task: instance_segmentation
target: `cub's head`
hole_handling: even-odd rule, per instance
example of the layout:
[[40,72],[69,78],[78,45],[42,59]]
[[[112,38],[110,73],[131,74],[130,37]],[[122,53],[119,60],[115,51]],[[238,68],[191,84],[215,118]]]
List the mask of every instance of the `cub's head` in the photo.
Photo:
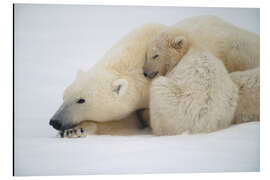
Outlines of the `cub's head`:
[[172,70],[175,65],[180,61],[182,57],[187,51],[189,47],[189,38],[188,38],[186,33],[179,30],[175,28],[169,28],[169,30],[164,31],[157,35],[148,46],[146,53],[146,57],[145,63],[143,67],[144,76],[149,78],[151,79],[157,76],[158,75],[164,75],[168,72]]
[[79,72],[76,79],[70,86],[65,89],[63,97],[63,103],[50,120],[49,124],[58,130],[63,130],[71,128],[75,126],[82,121],[86,120],[90,120],[98,122],[117,120],[124,118],[134,110],[138,99],[137,94],[134,87],[130,84],[128,80],[113,73],[103,70],[96,70],[98,71]]

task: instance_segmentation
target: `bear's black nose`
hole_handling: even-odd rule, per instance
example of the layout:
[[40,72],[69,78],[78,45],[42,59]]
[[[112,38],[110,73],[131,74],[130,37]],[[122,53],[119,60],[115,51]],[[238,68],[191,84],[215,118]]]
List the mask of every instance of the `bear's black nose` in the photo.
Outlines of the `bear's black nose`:
[[145,77],[147,77],[147,73],[145,72],[143,73]]
[[61,124],[59,120],[55,120],[54,119],[50,120],[49,124],[52,126],[54,126],[52,127],[58,130],[61,128]]

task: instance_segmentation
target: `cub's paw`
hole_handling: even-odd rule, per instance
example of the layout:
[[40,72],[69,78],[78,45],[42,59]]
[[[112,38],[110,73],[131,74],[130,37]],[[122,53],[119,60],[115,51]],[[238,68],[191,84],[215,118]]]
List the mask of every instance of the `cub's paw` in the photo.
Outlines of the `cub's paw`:
[[73,128],[65,130],[61,132],[60,133],[60,137],[65,138],[63,137],[68,138],[79,138],[86,137],[86,136],[91,134],[95,134],[97,130],[97,127],[95,123],[91,122],[84,122],[82,123],[81,123]]

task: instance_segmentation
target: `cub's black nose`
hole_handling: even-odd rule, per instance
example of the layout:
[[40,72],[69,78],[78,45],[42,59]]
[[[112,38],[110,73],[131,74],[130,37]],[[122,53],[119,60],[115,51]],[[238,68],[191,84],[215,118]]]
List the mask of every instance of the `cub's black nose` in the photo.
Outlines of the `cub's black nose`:
[[143,73],[145,77],[147,77],[147,73],[145,72]]
[[59,120],[54,120],[53,118],[52,120],[50,120],[49,124],[52,126],[54,126],[52,127],[58,130],[61,128],[61,122],[60,124]]

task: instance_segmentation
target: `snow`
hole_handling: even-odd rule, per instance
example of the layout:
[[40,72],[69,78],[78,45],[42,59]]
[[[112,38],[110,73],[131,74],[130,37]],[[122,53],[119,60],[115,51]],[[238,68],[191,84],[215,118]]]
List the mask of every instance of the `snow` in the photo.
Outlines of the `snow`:
[[234,24],[255,33],[259,34],[259,9],[201,8],[157,7],[118,7],[102,6],[34,5],[16,4],[15,9],[15,113],[14,119],[15,123],[15,176],[36,175],[112,174],[127,173],[160,173],[201,172],[259,171],[260,165],[260,122],[254,122],[237,125],[210,134],[184,135],[161,137],[152,136],[149,131],[144,131],[132,136],[90,136],[84,139],[63,139],[55,137],[56,131],[48,125],[49,120],[62,102],[62,94],[64,89],[74,80],[78,69],[86,70],[98,61],[108,49],[128,32],[142,24],[153,22],[159,22],[164,24],[171,25],[182,19],[196,15],[209,14],[217,15]]
[[17,148],[15,170],[16,168],[16,175],[76,175],[99,174],[139,173],[169,173],[192,172],[230,172],[259,171],[260,164],[259,153],[259,122],[245,123],[247,124],[236,125],[226,129],[209,134],[191,135],[163,136],[159,137],[144,133],[132,136],[112,136],[108,135],[92,136],[82,139],[63,139],[52,136],[44,137],[17,138],[16,150]]

